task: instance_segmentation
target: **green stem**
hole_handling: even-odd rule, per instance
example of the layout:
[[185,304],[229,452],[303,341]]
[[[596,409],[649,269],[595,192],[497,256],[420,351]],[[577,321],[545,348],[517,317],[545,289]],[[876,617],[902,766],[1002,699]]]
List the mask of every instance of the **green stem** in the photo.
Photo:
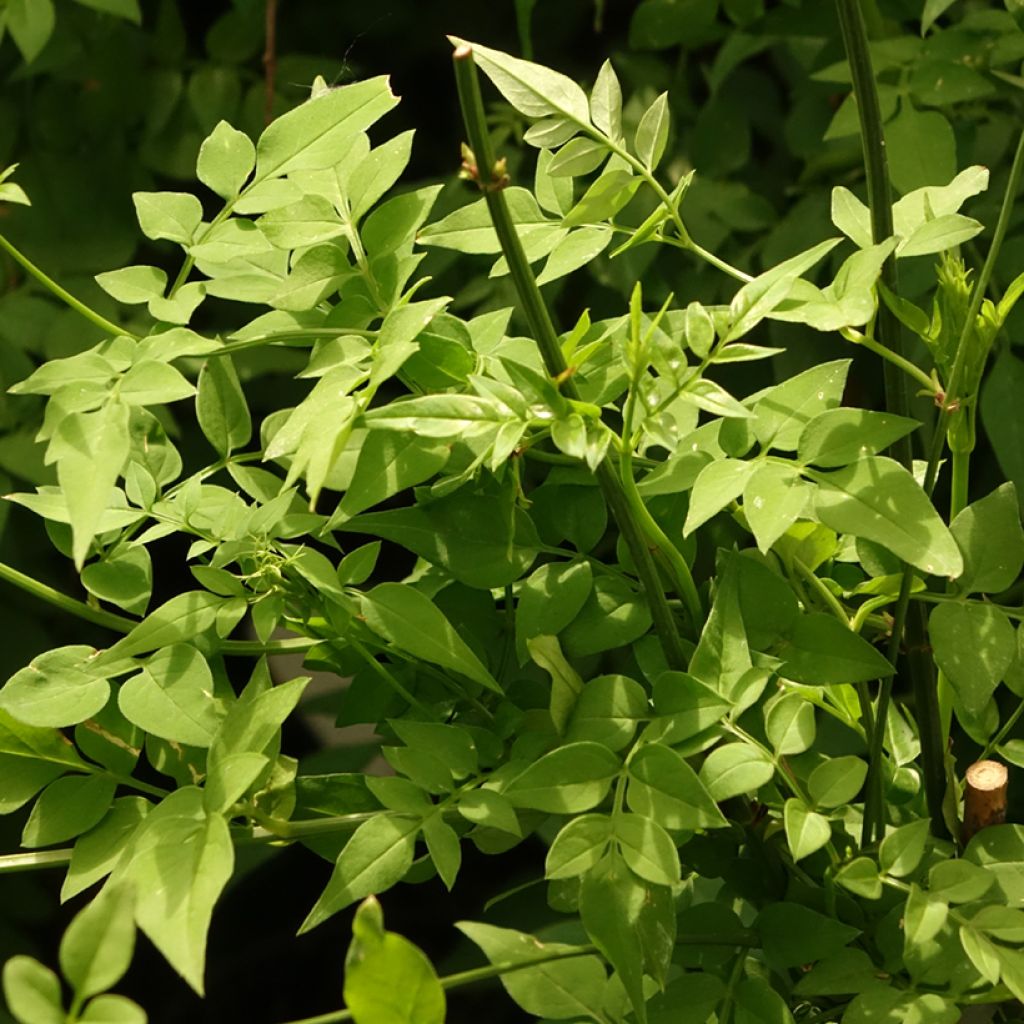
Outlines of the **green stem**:
[[284,330],[235,341],[228,341],[222,347],[205,354],[204,358],[216,358],[259,347],[291,341],[303,341],[314,342],[321,339],[351,336],[357,336],[372,340],[379,336],[380,331],[349,328],[326,328]]
[[5,251],[33,277],[65,304],[105,332],[114,336],[127,336],[138,341],[138,335],[114,323],[86,305],[57,283],[31,261],[4,237],[0,234],[0,248]]
[[428,708],[421,702],[383,665],[373,655],[362,643],[355,639],[350,637],[347,642],[369,668],[379,676],[385,684],[400,696],[413,707],[430,720],[432,716]]
[[993,738],[988,743],[980,755],[977,760],[983,760],[988,758],[999,744],[1005,739],[1024,712],[1024,700],[1022,700]]
[[[859,0],[836,0],[841,30],[850,68],[860,124],[873,241],[877,244],[893,235],[892,197],[879,99],[872,67],[867,33]],[[933,663],[927,655],[926,625],[921,615],[909,612],[909,596],[913,569],[905,564],[888,656],[895,667],[901,644],[906,633],[907,663],[921,737],[924,784],[933,833],[946,834],[942,808],[946,785],[941,728]],[[873,834],[880,837],[884,827],[884,782],[881,762],[883,742],[894,676],[880,680],[874,731],[869,742],[870,755],[862,842],[869,842]],[[886,408],[891,414],[908,417],[910,405],[905,379],[888,357],[883,364]],[[904,360],[901,325],[887,305],[881,304],[878,313],[879,332],[890,344],[890,353]],[[909,435],[894,443],[890,451],[907,470],[912,469],[912,449]],[[895,257],[892,253],[883,266],[881,279],[894,295],[900,293]]]
[[108,628],[121,633],[127,633],[136,626],[136,621],[115,613],[92,607],[86,603],[68,596],[4,563],[0,563],[0,578],[41,600],[91,623]]
[[927,390],[929,394],[936,394],[936,381],[910,360],[898,354],[888,347],[875,339],[852,328],[847,328],[840,332],[846,339],[874,353],[902,371]]
[[20,872],[64,866],[71,862],[72,848],[65,849],[34,851],[0,856],[0,874]]
[[[574,381],[565,372],[567,368],[552,321],[526,258],[502,191],[491,178],[495,162],[488,133],[478,78],[471,48],[462,44],[454,53],[456,81],[465,124],[477,164],[477,170],[494,228],[502,247],[521,306],[551,378],[563,380],[562,388],[567,397],[578,400],[579,394]],[[686,659],[675,621],[660,582],[647,541],[635,519],[622,485],[612,466],[605,459],[597,468],[596,474],[607,502],[631,553],[668,665],[679,670],[685,669]]]
[[798,558],[793,558],[792,562],[800,575],[810,584],[812,589],[822,602],[832,613],[836,618],[846,626],[850,628],[850,618],[842,605],[817,574],[810,569]]

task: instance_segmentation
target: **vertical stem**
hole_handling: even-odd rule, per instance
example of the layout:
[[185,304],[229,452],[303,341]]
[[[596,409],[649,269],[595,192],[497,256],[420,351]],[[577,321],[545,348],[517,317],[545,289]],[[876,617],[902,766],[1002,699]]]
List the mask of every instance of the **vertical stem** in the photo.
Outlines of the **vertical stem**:
[[[934,666],[928,653],[924,615],[916,605],[912,612],[909,607],[911,569],[905,566],[888,654],[895,666],[901,643],[906,638],[906,665],[911,682],[922,745],[922,763],[927,803],[934,833],[945,833],[942,805],[946,785],[941,731]],[[859,114],[873,240],[878,243],[893,235],[892,200],[880,106],[869,51],[867,33],[859,0],[837,0],[837,9]],[[880,681],[875,727],[869,739],[870,761],[862,839],[865,843],[884,829],[884,783],[881,763],[893,678]],[[889,362],[883,363],[886,409],[895,415],[908,416],[910,404],[906,381]],[[878,315],[880,333],[898,357],[904,357],[901,325],[886,305],[880,304]],[[896,442],[889,451],[909,470],[912,466],[912,450],[909,435]],[[899,289],[895,257],[891,254],[883,267],[881,280],[896,295]]]
[[[562,380],[562,390],[569,398],[578,399],[579,394],[574,381],[566,372],[567,368],[551,318],[525,255],[502,191],[503,183],[492,179],[495,166],[472,49],[463,44],[453,53],[456,81],[466,129],[475,157],[478,178],[522,308],[550,376]],[[647,540],[633,514],[619,477],[605,459],[597,468],[596,475],[606,501],[631,553],[667,662],[674,669],[685,669],[686,658],[673,615],[662,587]]]

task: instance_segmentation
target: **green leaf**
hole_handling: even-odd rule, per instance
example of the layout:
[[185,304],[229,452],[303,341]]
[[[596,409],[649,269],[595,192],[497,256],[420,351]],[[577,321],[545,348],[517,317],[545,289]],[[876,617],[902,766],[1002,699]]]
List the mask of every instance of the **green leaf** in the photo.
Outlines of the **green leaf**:
[[333,166],[345,156],[347,146],[357,134],[369,127],[397,104],[398,100],[392,93],[386,77],[375,77],[320,93],[274,120],[260,137],[257,144],[255,182],[301,170],[317,170]]
[[624,861],[637,876],[656,885],[671,886],[680,882],[680,866],[675,844],[661,825],[645,815],[635,814],[618,814],[613,819],[614,838]]
[[520,418],[507,407],[492,400],[470,395],[430,395],[389,404],[369,411],[363,418],[367,426],[373,429],[393,430],[414,432],[421,437],[452,438],[489,432],[495,427]]
[[668,746],[652,743],[641,747],[629,762],[629,785],[626,793],[628,806],[638,814],[648,817],[673,830],[693,830],[721,827],[726,823],[711,794],[682,756]]
[[839,807],[852,801],[859,794],[867,775],[867,765],[862,759],[852,755],[846,755],[830,759],[818,765],[811,774],[807,783],[809,796],[816,806],[827,808]]
[[936,606],[930,614],[928,628],[936,664],[949,680],[958,696],[968,711],[979,712],[984,708],[1015,657],[1017,650],[1016,632],[1004,612],[991,604],[950,602]]
[[845,359],[821,364],[801,373],[770,389],[754,405],[754,432],[757,439],[763,446],[786,451],[796,451],[802,434],[808,424],[822,413],[839,405],[845,385],[851,361]]
[[731,702],[714,690],[689,674],[680,672],[663,672],[656,680],[654,686],[654,704],[659,716],[658,725],[664,729],[664,741],[670,743],[682,742],[708,729],[726,715],[732,708]]
[[892,675],[895,669],[878,650],[831,615],[822,612],[798,617],[791,632],[777,647],[774,653],[785,661],[781,672],[792,681],[817,685],[829,685],[860,682]]
[[428,480],[443,468],[451,453],[450,446],[442,441],[386,430],[371,430],[366,436],[359,453],[352,479],[338,508],[328,525],[330,528],[384,501],[398,492]]
[[58,465],[58,480],[65,498],[73,535],[72,550],[76,568],[81,569],[111,498],[112,491],[128,457],[130,446],[128,405],[112,402],[94,412],[75,413],[62,419],[55,437],[60,439],[62,447]]
[[530,118],[561,117],[574,121],[584,126],[589,126],[589,106],[586,95],[574,81],[566,76],[547,68],[465,40],[449,37],[454,46],[466,45],[471,47],[476,63],[513,107]]
[[92,596],[117,605],[134,614],[144,614],[151,595],[152,585],[152,567],[148,549],[140,544],[127,543],[109,550],[103,559],[85,566],[81,574],[82,583]]
[[758,915],[754,925],[760,934],[766,958],[774,969],[792,968],[817,961],[836,953],[859,935],[859,930],[804,906],[791,902],[781,901],[768,904]]
[[925,222],[900,244],[896,254],[901,258],[939,253],[956,247],[980,234],[984,229],[984,225],[972,218],[956,214],[947,214]]
[[131,962],[135,943],[134,894],[128,886],[108,886],[75,917],[65,932],[60,945],[61,971],[72,986],[77,999],[85,999],[110,989],[123,977]]
[[31,63],[45,47],[53,32],[55,25],[55,12],[52,0],[8,0],[5,8],[6,26],[26,63]]
[[594,580],[593,589],[578,614],[562,634],[562,644],[569,657],[581,657],[624,646],[640,638],[650,628],[651,620],[647,603],[620,577],[601,575]]
[[[500,975],[501,983],[510,997],[527,1013],[554,1019],[578,1018],[581,1014],[590,1019],[603,1011],[606,983],[605,969],[598,958],[592,955],[582,955],[537,964]],[[481,949],[492,964],[508,965],[534,961],[569,953],[582,948],[558,943],[544,943],[526,933],[476,922],[461,921],[455,926]]]
[[744,485],[743,494],[743,511],[761,552],[767,553],[775,543],[803,513],[808,503],[810,491],[796,467],[772,462],[762,462],[754,471]]
[[585,814],[574,818],[567,823],[556,836],[548,851],[545,862],[545,878],[552,879],[572,878],[585,874],[602,859],[613,836],[612,820],[609,816],[600,814]]
[[138,925],[171,964],[198,994],[202,996],[207,934],[215,902],[231,876],[234,863],[234,849],[228,826],[222,815],[205,815],[201,791],[188,785],[167,796],[147,817],[135,837],[128,860],[112,875],[112,885],[124,880],[134,885],[136,896],[135,918]]
[[122,684],[118,697],[118,705],[127,719],[151,734],[175,742],[201,747],[210,747],[222,717],[221,709],[213,694],[213,677],[205,658],[193,647],[187,644],[175,644],[162,649],[151,658],[141,672]]
[[108,875],[115,866],[151,807],[149,801],[141,797],[122,797],[115,800],[101,822],[75,842],[71,860],[61,891],[61,899],[65,901],[75,896]]
[[925,0],[924,9],[921,20],[921,35],[924,36],[937,20],[956,0]]
[[566,228],[605,222],[627,205],[640,186],[641,179],[632,175],[630,171],[617,168],[611,170],[607,170],[594,181],[573,208],[562,220],[562,226]]
[[548,753],[530,765],[512,780],[504,790],[504,794],[513,805],[562,814],[572,814],[588,810],[600,802],[607,793],[612,780],[622,767],[619,758],[605,746],[594,742],[582,741],[565,745]]
[[568,739],[572,741],[590,740],[602,743],[615,751],[620,750],[632,740],[637,724],[650,716],[646,692],[639,683],[623,675],[606,675],[595,678],[584,684],[572,710],[567,732]]
[[765,978],[755,976],[746,978],[740,982],[735,991],[736,1009],[735,1018],[736,1024],[794,1024],[794,1018],[785,1000]]
[[816,511],[822,523],[837,531],[874,541],[925,572],[955,578],[963,571],[963,561],[954,539],[920,486],[906,469],[891,459],[874,456],[864,458],[847,467],[828,473],[810,470],[808,474],[819,485],[815,497]]
[[142,19],[138,0],[75,0],[79,3],[87,7],[125,19],[137,25],[141,25]]
[[177,369],[165,362],[154,360],[143,360],[133,365],[122,378],[118,394],[123,402],[129,405],[149,406],[169,403],[193,396],[196,392],[195,388]]
[[961,1009],[941,996],[933,993],[916,994],[878,982],[862,990],[849,1005],[844,1015],[843,1024],[904,1024],[909,1021],[921,1022],[921,1024],[956,1024],[961,1018]]
[[124,996],[107,994],[96,997],[88,1003],[78,1020],[83,1024],[147,1024],[148,1019],[144,1010],[138,1004]]
[[1005,348],[996,358],[989,373],[985,377],[981,392],[980,409],[982,422],[1004,476],[1014,482],[1018,495],[1024,493],[1024,408],[1019,400],[1024,384],[1024,363]]
[[879,849],[879,864],[883,872],[899,877],[903,877],[910,874],[916,869],[924,855],[930,832],[928,820],[919,820],[894,830],[884,838]]
[[709,463],[701,470],[694,483],[686,519],[683,528],[683,535],[687,536],[740,496],[758,466],[752,461],[723,458]]
[[1021,526],[1020,509],[1016,490],[1012,482],[1006,482],[986,496],[963,509],[952,522],[950,529],[963,555],[965,569],[957,583],[962,593],[980,592],[997,593],[1011,586],[1018,576],[1024,563],[1024,531]]
[[127,304],[139,304],[148,302],[151,298],[163,296],[167,285],[167,275],[165,271],[156,267],[137,265],[96,275],[95,279],[102,289],[118,301]]
[[790,755],[804,752],[812,745],[815,735],[815,723],[814,706],[802,697],[795,694],[788,694],[771,704],[765,713],[765,729],[767,737],[777,755]]
[[485,666],[462,639],[444,615],[430,599],[411,586],[385,582],[362,596],[362,611],[370,628],[401,649],[430,662],[452,670],[495,692],[502,693],[500,686]]
[[867,455],[875,455],[883,451],[900,438],[910,433],[920,425],[917,421],[887,413],[845,408],[833,408],[820,413],[808,422],[800,434],[797,449],[799,462],[826,468],[845,466]]
[[22,845],[31,848],[53,845],[87,832],[101,820],[110,806],[116,787],[114,779],[101,775],[69,775],[54,781],[45,788],[34,805],[22,833]]
[[848,948],[822,960],[811,971],[800,979],[795,989],[798,994],[810,996],[821,995],[842,995],[856,993],[877,980],[877,969],[868,955],[862,950]]
[[537,277],[538,285],[546,284],[565,276],[588,264],[607,248],[613,237],[612,229],[604,226],[593,226],[579,229],[571,232],[556,245],[548,257],[544,267]]
[[521,830],[513,807],[504,797],[490,789],[482,788],[461,795],[458,804],[459,813],[470,822],[502,830],[516,836],[521,836]]
[[547,166],[547,174],[556,177],[574,177],[588,174],[597,169],[607,158],[609,154],[607,149],[602,143],[592,139],[580,137],[573,139],[560,148]]
[[461,863],[461,848],[458,835],[452,827],[443,821],[439,811],[423,819],[422,834],[428,850],[439,876],[449,891],[453,888]]
[[419,818],[391,817],[385,814],[379,814],[362,823],[342,849],[326,888],[302,924],[299,934],[307,932],[350,904],[371,894],[385,891],[402,879],[412,865],[415,837],[421,825]]
[[357,910],[352,924],[353,938],[346,956],[345,967],[344,1000],[354,1019],[361,1024],[444,1024],[446,1004],[444,992],[431,963],[422,951],[402,936],[385,931],[379,902],[371,896]]
[[711,751],[700,770],[700,779],[714,801],[720,802],[739,795],[753,792],[771,780],[774,774],[774,765],[761,750],[745,742],[725,743]]
[[62,727],[77,724],[97,714],[109,700],[110,686],[101,668],[95,664],[97,652],[84,644],[57,649],[44,653],[14,675],[0,691],[0,708],[25,725],[41,727],[50,726]]
[[551,693],[549,705],[552,721],[559,735],[564,735],[567,724],[583,686],[582,679],[565,658],[556,637],[541,635],[527,639],[527,646],[531,659],[551,676]]
[[519,587],[515,621],[517,649],[521,665],[527,660],[527,641],[542,634],[557,635],[576,617],[591,593],[593,581],[589,563],[581,561],[565,563],[554,562],[543,565],[533,572]]
[[668,94],[663,92],[653,102],[643,114],[637,128],[634,144],[636,154],[648,169],[653,171],[661,160],[666,148],[670,122],[668,103]]
[[622,97],[621,86],[610,61],[605,60],[599,71],[592,90],[590,100],[590,116],[594,126],[614,140],[622,137]]
[[344,253],[336,244],[328,243],[307,250],[293,261],[289,274],[269,300],[270,304],[279,309],[299,312],[313,309],[337,290],[353,272]]
[[816,852],[828,844],[831,838],[831,827],[827,818],[811,810],[799,799],[789,798],[784,805],[784,826],[788,845],[794,862],[798,861]]
[[944,115],[935,110],[917,111],[907,99],[901,99],[900,113],[885,125],[885,140],[893,186],[903,194],[926,185],[937,185],[950,181],[956,173],[956,143],[952,127]]
[[929,890],[932,895],[949,903],[969,903],[981,899],[992,887],[995,881],[994,876],[983,868],[964,859],[939,861],[930,868],[928,882]]
[[216,126],[200,147],[196,168],[198,179],[222,198],[230,199],[238,195],[255,166],[256,150],[248,136],[222,120]]
[[196,399],[196,412],[198,421],[204,435],[221,457],[226,458],[233,450],[246,446],[251,436],[252,426],[248,406],[232,361],[228,355],[207,360],[200,371]]
[[190,193],[168,192],[134,192],[132,197],[141,230],[148,238],[156,240],[165,239],[186,246],[191,245],[202,220],[202,207],[198,199]]
[[[424,245],[455,249],[466,254],[497,254],[502,251],[485,202],[482,199],[458,209],[424,228],[417,234],[417,241]],[[546,235],[557,223],[545,215],[531,192],[517,185],[503,190],[511,217],[524,246],[529,246],[539,237]]]
[[189,591],[175,596],[155,610],[112,647],[103,653],[103,664],[108,664],[117,658],[129,657],[178,643],[193,641],[215,623],[218,612],[224,603],[224,598],[206,591]]
[[373,148],[354,170],[348,182],[348,196],[353,219],[357,221],[363,217],[384,194],[396,183],[407,166],[411,155],[414,131],[406,131]]
[[870,858],[861,856],[854,859],[842,867],[836,874],[836,881],[849,891],[864,898],[873,900],[881,898],[883,891],[883,883],[876,863]]
[[729,312],[729,327],[723,338],[724,343],[734,341],[747,333],[786,299],[795,280],[817,263],[838,243],[840,239],[830,239],[775,266],[739,289],[732,301]]
[[55,973],[31,957],[24,955],[15,955],[5,962],[2,975],[4,997],[10,1012],[19,1024],[65,1024],[66,1019],[63,1003],[60,980]]

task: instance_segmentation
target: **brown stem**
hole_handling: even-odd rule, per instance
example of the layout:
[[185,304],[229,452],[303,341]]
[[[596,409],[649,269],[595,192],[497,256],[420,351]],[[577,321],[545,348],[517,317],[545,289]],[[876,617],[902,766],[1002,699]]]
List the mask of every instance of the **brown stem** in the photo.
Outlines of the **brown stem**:
[[266,0],[265,15],[265,49],[262,59],[265,76],[265,97],[264,120],[265,124],[269,125],[273,118],[273,111],[277,65],[277,41],[276,37],[278,0]]
[[971,765],[966,772],[963,838],[965,844],[978,832],[990,826],[1005,822],[1007,806],[1008,771],[1006,766],[999,762],[991,760],[982,760]]

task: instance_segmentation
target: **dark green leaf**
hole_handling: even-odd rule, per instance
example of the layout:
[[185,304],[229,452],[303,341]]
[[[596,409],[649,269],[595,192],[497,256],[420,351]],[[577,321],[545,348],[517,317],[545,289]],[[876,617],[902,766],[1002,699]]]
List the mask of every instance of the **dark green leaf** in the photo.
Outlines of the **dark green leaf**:
[[796,903],[782,901],[767,905],[759,914],[755,925],[761,936],[764,951],[769,963],[777,969],[796,967],[822,959],[839,951],[860,933],[857,929]]
[[895,670],[886,658],[866,641],[832,616],[824,613],[813,613],[798,618],[791,632],[778,646],[775,653],[784,660],[783,674],[794,681],[818,685],[830,685],[859,682],[892,675]]

